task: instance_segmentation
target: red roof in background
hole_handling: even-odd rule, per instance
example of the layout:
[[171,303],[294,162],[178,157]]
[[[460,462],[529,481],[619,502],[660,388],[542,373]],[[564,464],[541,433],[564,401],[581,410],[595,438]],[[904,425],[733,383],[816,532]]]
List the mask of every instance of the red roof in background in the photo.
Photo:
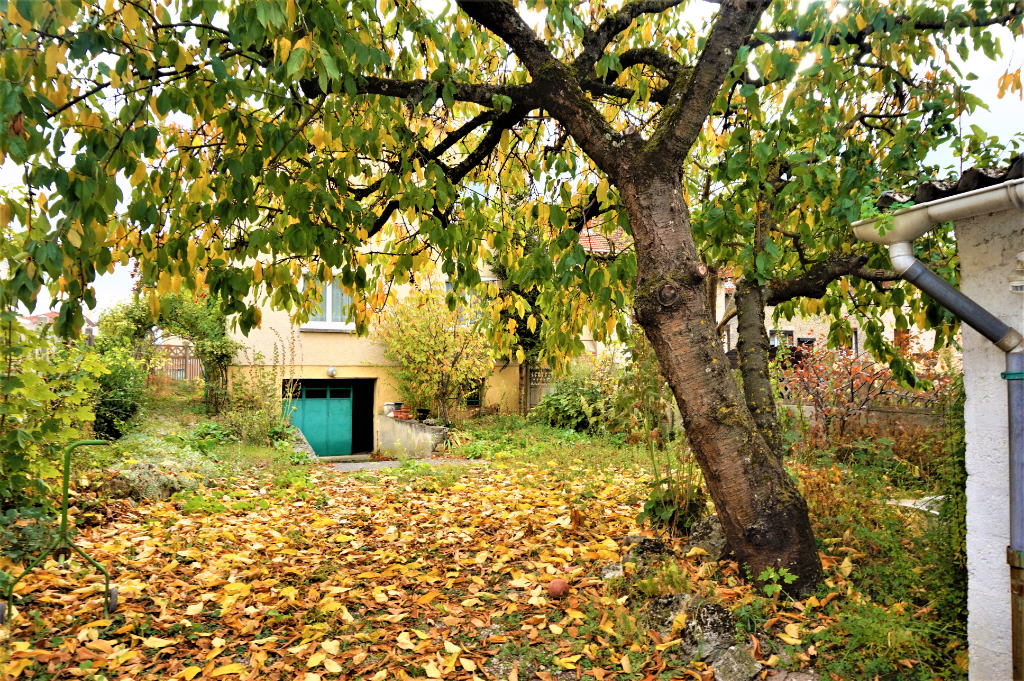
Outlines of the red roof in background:
[[[59,312],[51,311],[37,315],[21,316],[18,319],[23,323],[35,326],[54,322],[59,316]],[[91,319],[84,317],[86,327],[95,326]]]
[[625,250],[633,242],[620,226],[610,235],[599,233],[594,229],[602,223],[599,222],[595,224],[595,220],[590,220],[580,234],[579,241],[584,250],[593,253],[605,253],[614,254]]

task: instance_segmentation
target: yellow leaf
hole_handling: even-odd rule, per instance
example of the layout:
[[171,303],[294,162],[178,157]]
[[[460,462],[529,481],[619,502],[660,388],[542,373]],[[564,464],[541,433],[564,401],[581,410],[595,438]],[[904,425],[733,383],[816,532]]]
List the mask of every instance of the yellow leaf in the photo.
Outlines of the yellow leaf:
[[204,607],[202,603],[199,603],[188,606],[186,610],[186,615],[191,616],[197,615],[201,613]]
[[419,597],[415,602],[419,605],[426,605],[430,603],[435,598],[441,594],[437,591],[430,591],[430,592]]
[[383,681],[387,676],[386,670],[380,670],[372,677],[371,677],[370,681]]
[[81,234],[73,228],[70,228],[67,233],[67,238],[70,243],[76,248],[80,248],[82,244]]
[[768,667],[774,667],[779,661],[779,656],[773,653],[768,659],[763,662],[764,665]]
[[432,661],[425,664],[423,668],[428,678],[438,679],[442,678],[442,674],[433,661]]
[[548,627],[551,632],[556,635],[560,635],[564,631],[562,627],[556,624],[550,624]]
[[585,615],[581,612],[577,610],[569,609],[565,612],[567,616],[572,618],[581,620],[585,619]]
[[796,645],[801,643],[801,639],[792,637],[786,634],[778,634],[778,638],[788,644],[792,645]]
[[339,663],[332,659],[326,659],[324,662],[324,666],[328,672],[334,673],[338,673],[342,671],[342,667]]
[[621,667],[626,674],[631,674],[632,670],[630,660],[627,653],[621,657],[620,662]]
[[133,32],[139,25],[139,17],[135,9],[131,4],[125,3],[122,10],[121,16],[124,26]]
[[840,570],[844,577],[848,577],[851,573],[853,568],[852,560],[848,554],[840,566]]
[[201,667],[195,666],[190,666],[180,672],[180,676],[186,680],[184,681],[189,681],[202,671]]
[[316,666],[320,664],[327,656],[324,652],[319,652],[312,655],[309,659],[306,664],[307,668],[311,668]]
[[81,627],[80,631],[93,628],[101,628],[109,626],[112,624],[112,621],[108,619],[103,619],[101,620],[97,620],[87,624]]
[[855,19],[858,30],[863,30],[867,26],[867,22],[862,14],[858,14]]
[[460,647],[446,640],[444,643],[444,647],[447,652],[451,654],[453,653],[457,653],[461,651]]
[[465,658],[459,658],[459,661],[464,669],[469,672],[474,672],[477,667],[475,663],[471,659]]
[[216,668],[210,675],[214,677],[232,674],[237,674],[241,675],[247,671],[246,667],[237,663],[233,663]]
[[150,637],[144,641],[142,645],[148,648],[152,648],[157,649],[167,647],[175,644],[176,641],[167,639],[163,639],[155,637]]
[[697,556],[704,556],[708,555],[708,552],[702,548],[698,547],[694,547],[690,549],[685,556],[687,558],[691,558]]
[[336,640],[327,640],[320,643],[322,649],[328,653],[332,655],[338,655],[340,648],[340,642]]
[[25,669],[33,664],[34,660],[31,658],[23,658],[12,662],[3,668],[2,678],[7,679],[17,679]]
[[784,629],[786,634],[794,638],[799,638],[799,625],[795,623],[791,623],[786,625]]

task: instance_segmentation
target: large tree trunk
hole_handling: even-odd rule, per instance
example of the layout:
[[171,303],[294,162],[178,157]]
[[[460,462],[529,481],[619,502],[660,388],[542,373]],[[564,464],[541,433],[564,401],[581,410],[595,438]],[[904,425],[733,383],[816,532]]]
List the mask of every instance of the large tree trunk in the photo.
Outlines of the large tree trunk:
[[736,299],[738,322],[738,339],[737,348],[745,400],[755,424],[767,444],[775,451],[783,451],[769,369],[769,340],[765,323],[765,310],[763,289],[741,281],[737,286]]
[[702,470],[725,532],[740,563],[749,565],[755,579],[767,567],[786,568],[798,578],[786,591],[797,594],[810,593],[821,578],[821,566],[804,499],[783,466],[777,435],[766,437],[737,386],[716,333],[716,320],[711,316],[706,284],[709,269],[699,260],[691,232],[689,215],[677,171],[655,166],[633,167],[617,182],[630,219],[639,263],[635,305],[636,318],[654,346],[660,365],[676,396],[691,447]]

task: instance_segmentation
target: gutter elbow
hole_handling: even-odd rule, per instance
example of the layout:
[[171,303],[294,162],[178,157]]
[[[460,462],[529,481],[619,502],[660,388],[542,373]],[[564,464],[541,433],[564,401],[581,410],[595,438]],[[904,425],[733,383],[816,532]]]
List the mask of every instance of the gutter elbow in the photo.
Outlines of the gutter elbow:
[[889,252],[891,264],[895,272],[901,276],[916,262],[913,251],[913,245],[909,242],[899,242],[889,245]]

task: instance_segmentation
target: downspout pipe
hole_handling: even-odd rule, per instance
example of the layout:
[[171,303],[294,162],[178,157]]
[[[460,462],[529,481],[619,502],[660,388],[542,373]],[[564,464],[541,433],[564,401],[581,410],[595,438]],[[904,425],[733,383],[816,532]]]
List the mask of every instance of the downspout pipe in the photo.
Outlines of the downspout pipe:
[[1006,369],[1000,376],[1007,381],[1008,401],[1008,431],[1010,543],[1007,549],[1007,561],[1010,567],[1012,659],[1013,681],[1024,681],[1024,337],[922,264],[914,255],[912,241],[942,222],[1016,209],[1024,212],[1024,180],[1017,180],[917,206],[892,214],[891,228],[881,234],[877,227],[878,220],[867,220],[854,223],[854,232],[858,239],[888,246],[893,269],[904,279],[919,288],[1005,353]]

